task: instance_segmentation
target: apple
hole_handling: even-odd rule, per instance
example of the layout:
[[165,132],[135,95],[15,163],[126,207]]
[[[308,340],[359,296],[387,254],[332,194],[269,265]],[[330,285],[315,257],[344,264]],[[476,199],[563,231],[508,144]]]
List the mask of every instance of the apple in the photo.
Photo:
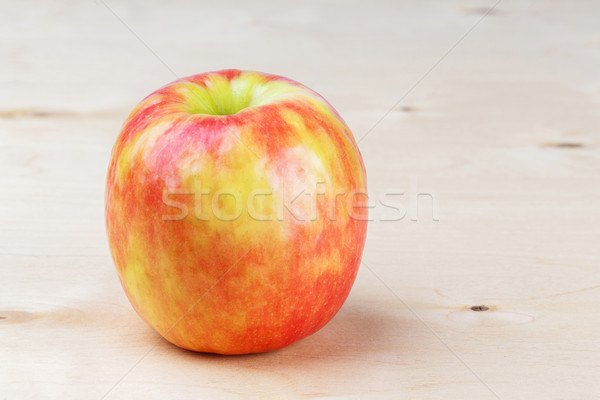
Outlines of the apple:
[[258,353],[282,348],[318,331],[338,312],[350,292],[358,270],[367,230],[366,179],[364,164],[350,129],[331,105],[324,98],[302,84],[280,76],[251,71],[225,70],[182,78],[155,91],[139,103],[125,121],[112,152],[107,177],[105,197],[106,226],[110,249],[123,289],[138,315],[169,342],[189,350],[226,354]]

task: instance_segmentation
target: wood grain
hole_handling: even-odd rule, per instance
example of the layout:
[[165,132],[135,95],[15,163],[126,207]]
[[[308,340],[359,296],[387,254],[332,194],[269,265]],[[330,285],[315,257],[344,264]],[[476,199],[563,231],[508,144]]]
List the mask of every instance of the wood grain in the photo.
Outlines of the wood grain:
[[[531,2],[504,0],[481,21],[492,1],[324,3],[313,1],[286,5],[270,0],[261,3],[127,2],[107,1],[107,5],[161,58],[160,62],[101,2],[23,2],[0,4],[2,55],[0,74],[0,399],[282,399],[305,398],[354,399],[590,399],[600,397],[600,207],[600,54],[599,3],[589,2]],[[309,85],[331,101],[353,129],[365,159],[372,200],[391,192],[407,192],[400,202],[408,213],[400,221],[384,221],[390,209],[374,209],[362,266],[351,295],[339,314],[320,332],[279,352],[235,357],[190,353],[164,342],[136,316],[120,288],[108,250],[103,221],[104,179],[110,151],[123,119],[138,100],[175,77],[163,62],[179,76],[230,67],[259,70],[285,75]],[[418,221],[411,221],[417,203],[409,201],[419,192],[432,193],[439,202],[439,221],[433,221],[429,196],[418,196]],[[402,101],[372,130],[373,125],[402,97]],[[476,28],[454,46],[477,23]]]

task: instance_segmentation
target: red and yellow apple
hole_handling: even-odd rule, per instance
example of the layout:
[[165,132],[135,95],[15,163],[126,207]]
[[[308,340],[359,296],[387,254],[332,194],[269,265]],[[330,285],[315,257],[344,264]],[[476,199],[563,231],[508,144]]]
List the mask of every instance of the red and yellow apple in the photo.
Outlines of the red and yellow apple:
[[367,214],[365,206],[366,174],[353,134],[334,108],[322,97],[305,86],[283,77],[257,72],[226,70],[196,75],[173,82],[149,95],[129,114],[113,149],[106,184],[106,225],[111,253],[122,285],[135,311],[157,332],[176,345],[189,350],[227,354],[256,353],[282,348],[321,329],[338,311],[349,294],[357,273],[366,236]]

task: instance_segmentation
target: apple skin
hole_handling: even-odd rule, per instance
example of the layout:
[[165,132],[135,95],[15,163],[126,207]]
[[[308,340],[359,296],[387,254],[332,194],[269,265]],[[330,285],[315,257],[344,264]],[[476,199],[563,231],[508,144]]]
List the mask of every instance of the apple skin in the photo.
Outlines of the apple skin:
[[[132,306],[143,320],[171,343],[189,350],[226,354],[258,353],[283,348],[319,330],[338,312],[350,292],[358,270],[367,232],[367,211],[359,195],[347,202],[352,193],[366,193],[366,173],[362,159],[350,129],[331,105],[313,90],[287,78],[258,72],[223,70],[180,79],[154,92],[137,105],[125,122],[113,149],[107,177],[105,199],[106,225],[110,248],[120,281]],[[314,192],[319,183],[324,190],[308,202],[301,196],[293,202],[299,188]],[[238,193],[240,202],[232,195],[213,196],[218,190]],[[167,200],[187,206],[187,214],[164,199],[167,193]],[[273,195],[250,197],[257,191],[266,191]],[[307,211],[314,202],[317,212],[313,215]],[[236,215],[240,204],[244,210],[237,218],[228,218]],[[203,191],[214,194],[196,196]]]

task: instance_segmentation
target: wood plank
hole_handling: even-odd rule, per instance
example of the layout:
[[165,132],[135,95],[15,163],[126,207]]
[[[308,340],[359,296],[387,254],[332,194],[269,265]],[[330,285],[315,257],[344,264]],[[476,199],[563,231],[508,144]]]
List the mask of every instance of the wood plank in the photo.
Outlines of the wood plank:
[[[256,4],[127,2],[105,2],[162,60],[158,60],[101,2],[25,2],[0,4],[2,62],[0,69],[0,337],[0,399],[81,398],[133,399],[196,398],[240,399],[319,398],[344,399],[439,398],[510,399],[591,399],[600,396],[600,312],[600,207],[600,57],[599,2],[529,2],[504,0],[482,20],[490,1],[332,3],[308,2],[285,5],[269,0]],[[104,180],[110,151],[122,122],[137,100],[175,78],[165,64],[179,76],[230,67],[260,70],[289,76],[317,90],[336,106],[360,140],[374,202],[386,192],[407,192],[401,203],[409,212],[401,221],[383,221],[390,211],[377,208],[370,226],[362,267],[350,297],[338,315],[321,331],[281,351],[251,356],[227,357],[186,352],[166,343],[137,317],[120,288],[107,246],[103,217]],[[418,221],[409,220],[418,190],[432,193],[439,201],[439,221],[433,221],[429,197],[420,196]],[[479,304],[490,308],[484,312],[470,309]]]

